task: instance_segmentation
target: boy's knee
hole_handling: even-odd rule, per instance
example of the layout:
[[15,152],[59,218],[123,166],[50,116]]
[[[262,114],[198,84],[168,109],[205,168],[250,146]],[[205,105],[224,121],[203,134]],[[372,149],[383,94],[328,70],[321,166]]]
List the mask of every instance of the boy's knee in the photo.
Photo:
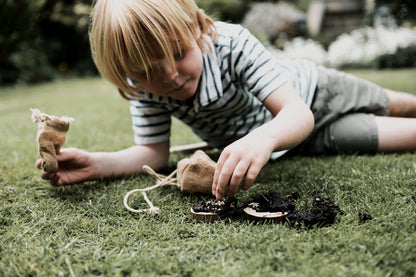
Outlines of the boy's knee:
[[327,130],[327,137],[329,141],[330,147],[335,153],[376,153],[378,148],[378,134],[374,116],[375,115],[358,113],[344,116],[331,124]]

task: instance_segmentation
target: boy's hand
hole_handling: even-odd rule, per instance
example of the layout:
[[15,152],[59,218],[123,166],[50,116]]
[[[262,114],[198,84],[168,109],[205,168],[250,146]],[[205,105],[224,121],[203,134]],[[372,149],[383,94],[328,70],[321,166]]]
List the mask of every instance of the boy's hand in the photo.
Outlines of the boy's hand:
[[247,190],[253,183],[262,168],[268,161],[272,152],[291,149],[303,141],[311,132],[314,126],[314,117],[309,107],[305,104],[291,84],[290,82],[286,82],[267,97],[263,102],[264,106],[275,116],[272,120],[257,128],[247,135],[226,147],[218,160],[212,188],[213,192],[217,199],[222,198],[226,193],[230,196],[234,196],[237,191],[240,184],[245,176],[242,186],[242,190]]
[[[156,170],[167,165],[169,154],[169,140],[164,142],[148,145],[136,145],[126,149],[115,152],[89,152],[75,148],[68,148],[64,149],[56,156],[58,163],[58,169],[56,173],[52,173],[42,172],[41,177],[50,181],[51,185],[56,186],[61,186],[75,184],[98,179],[111,179],[143,173],[143,165],[148,165]],[[39,159],[36,163],[37,168],[41,168],[42,159]]]
[[225,193],[230,196],[234,196],[238,190],[239,186],[245,176],[244,182],[241,187],[242,190],[248,190],[257,177],[263,167],[268,161],[273,150],[273,145],[260,135],[256,135],[254,130],[254,132],[236,141],[225,148],[222,153],[217,163],[212,189],[212,193],[218,200],[224,197]]
[[[54,173],[48,172],[42,172],[41,178],[50,181],[51,185],[56,186],[61,186],[74,184],[86,181],[91,179],[92,171],[92,167],[93,163],[91,158],[90,153],[76,148],[67,148],[62,150],[57,156],[58,166],[58,171]],[[42,158],[36,161],[36,166],[41,169]]]

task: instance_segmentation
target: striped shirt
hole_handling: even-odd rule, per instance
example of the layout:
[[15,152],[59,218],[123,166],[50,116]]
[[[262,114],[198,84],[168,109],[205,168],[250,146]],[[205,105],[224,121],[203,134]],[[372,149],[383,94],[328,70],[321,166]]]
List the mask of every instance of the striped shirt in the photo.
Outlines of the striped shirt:
[[195,97],[191,102],[175,100],[167,96],[156,96],[146,91],[140,92],[142,98],[130,102],[130,108],[135,139],[135,144],[151,144],[165,141],[170,139],[171,116],[174,116],[189,126],[203,140],[212,146],[222,148],[272,119],[272,115],[265,107],[262,102],[266,97],[286,82],[291,81],[296,90],[304,101],[310,106],[313,98],[317,80],[317,70],[313,63],[306,61],[279,61],[247,30],[240,26],[221,22],[215,22],[218,34],[218,42],[210,42],[210,51],[203,52],[203,70],[199,86]]

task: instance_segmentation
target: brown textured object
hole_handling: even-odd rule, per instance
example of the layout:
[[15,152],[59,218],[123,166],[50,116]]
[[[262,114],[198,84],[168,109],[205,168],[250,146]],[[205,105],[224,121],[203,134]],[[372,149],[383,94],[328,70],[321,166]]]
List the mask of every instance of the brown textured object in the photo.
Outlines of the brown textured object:
[[65,141],[65,136],[73,119],[69,117],[65,116],[60,118],[42,113],[37,109],[30,109],[32,112],[32,120],[34,123],[38,123],[38,131],[37,135],[38,149],[38,154],[42,157],[42,161],[41,168],[46,172],[56,172],[58,169],[58,163],[56,157]]
[[[143,171],[156,177],[158,181],[156,185],[150,187],[131,190],[124,196],[124,205],[129,211],[137,213],[146,212],[150,212],[153,214],[159,213],[159,208],[155,207],[147,197],[146,192],[156,189],[156,188],[171,185],[175,185],[185,192],[208,194],[212,194],[212,185],[215,171],[216,163],[209,158],[202,150],[197,150],[191,157],[180,160],[177,165],[177,169],[173,171],[170,175],[166,176],[157,173],[150,167],[146,165],[143,166]],[[141,192],[151,208],[138,210],[131,208],[128,203],[128,199],[130,195],[137,192]],[[196,215],[197,220],[206,221],[209,217],[209,220],[215,220],[217,216],[207,215],[200,215]],[[174,177],[176,173],[176,178]]]
[[208,194],[212,194],[212,185],[215,171],[216,163],[212,160],[202,150],[198,150],[189,158],[185,158],[178,162],[177,169],[177,179],[182,191],[187,192]]
[[287,212],[260,212],[256,211],[256,209],[251,207],[250,205],[256,204],[258,203],[250,203],[248,207],[244,208],[244,212],[245,212],[247,218],[253,220],[260,220],[258,219],[269,220],[280,221],[284,219],[289,213]]
[[202,201],[194,205],[193,206],[190,211],[190,217],[194,220],[198,222],[207,222],[211,223],[220,218],[230,216],[234,214],[236,210],[237,206],[237,199],[234,197],[226,197],[222,199],[211,199],[207,201]]
[[195,212],[192,207],[190,211],[190,217],[197,222],[200,222],[211,223],[215,221],[220,218],[220,214],[212,212]]

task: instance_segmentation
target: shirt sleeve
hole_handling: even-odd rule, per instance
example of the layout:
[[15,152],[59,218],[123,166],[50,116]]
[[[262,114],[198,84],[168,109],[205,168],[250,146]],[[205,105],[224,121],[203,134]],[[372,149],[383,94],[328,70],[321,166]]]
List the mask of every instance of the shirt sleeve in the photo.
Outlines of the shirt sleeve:
[[161,142],[169,140],[170,136],[171,120],[171,113],[165,108],[163,106],[148,100],[140,100],[130,101],[130,111],[132,118],[132,126],[134,133],[134,139],[135,143],[139,145],[152,144]]
[[234,35],[230,46],[231,48],[231,64],[234,74],[233,78],[246,85],[247,89],[255,95],[258,99],[262,101],[271,93],[286,82],[290,80],[289,74],[279,66],[277,60],[248,30],[239,26],[237,35]]

